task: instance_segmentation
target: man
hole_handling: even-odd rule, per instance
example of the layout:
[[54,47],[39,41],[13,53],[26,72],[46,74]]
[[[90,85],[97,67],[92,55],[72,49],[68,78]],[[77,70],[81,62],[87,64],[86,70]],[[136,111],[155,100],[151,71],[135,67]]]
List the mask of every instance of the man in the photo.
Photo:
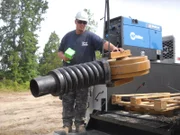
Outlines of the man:
[[[74,30],[66,34],[63,38],[60,45],[58,55],[63,61],[63,65],[66,66],[83,63],[88,62],[95,60],[95,51],[98,50],[102,51],[102,48],[108,51],[108,47],[109,43],[90,31],[86,31],[85,29],[88,22],[88,16],[86,12],[85,11],[81,11],[76,14],[75,20],[76,30]],[[69,92],[69,93],[62,96],[63,112],[63,117],[62,115],[63,123],[63,130],[67,133],[71,132],[73,123],[72,121],[73,117],[75,119],[74,123],[76,128],[76,132],[84,132],[85,130],[84,123],[84,119],[86,111],[86,105],[88,94],[88,88],[85,89],[77,90],[74,92]],[[70,48],[76,51],[75,55],[74,55],[72,61],[71,59],[69,64],[68,62],[69,60],[66,56],[65,58],[64,52],[69,48]],[[124,49],[115,47],[114,45],[110,43],[110,51],[124,51],[122,50]]]

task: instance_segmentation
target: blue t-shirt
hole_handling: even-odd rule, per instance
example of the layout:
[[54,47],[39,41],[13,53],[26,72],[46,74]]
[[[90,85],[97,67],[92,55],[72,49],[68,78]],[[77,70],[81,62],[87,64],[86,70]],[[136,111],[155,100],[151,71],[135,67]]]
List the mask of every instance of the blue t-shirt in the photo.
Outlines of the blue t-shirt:
[[82,34],[78,35],[75,30],[68,33],[64,36],[62,40],[58,51],[60,51],[64,52],[69,48],[70,48],[76,51],[76,52],[73,58],[70,62],[70,63],[63,62],[64,67],[65,66],[77,64],[93,61],[95,60],[95,51],[97,50],[102,51],[103,43],[104,45],[105,40],[104,40],[97,35],[89,31],[86,31]]

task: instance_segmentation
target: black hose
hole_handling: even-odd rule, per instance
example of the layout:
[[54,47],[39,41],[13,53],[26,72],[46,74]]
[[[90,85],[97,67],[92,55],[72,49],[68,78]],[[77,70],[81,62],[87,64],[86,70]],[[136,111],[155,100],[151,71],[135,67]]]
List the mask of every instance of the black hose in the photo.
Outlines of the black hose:
[[89,77],[89,75],[87,71],[83,66],[77,65],[76,66],[81,72],[83,76],[83,80],[79,80],[84,82],[84,86],[89,86],[90,82]]
[[47,94],[51,94],[54,96],[60,96],[66,93],[80,89],[89,87],[90,86],[100,84],[104,84],[109,82],[111,78],[109,63],[105,60],[99,61],[94,61],[76,65],[55,69],[49,72],[47,76],[39,77],[31,80],[30,82],[30,86],[31,92],[34,97],[37,97],[42,96]]

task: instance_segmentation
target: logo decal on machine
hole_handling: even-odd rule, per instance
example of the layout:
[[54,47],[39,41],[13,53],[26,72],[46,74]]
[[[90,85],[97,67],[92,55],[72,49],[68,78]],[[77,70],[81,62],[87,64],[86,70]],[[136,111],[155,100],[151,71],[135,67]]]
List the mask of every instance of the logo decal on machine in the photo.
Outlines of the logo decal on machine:
[[151,24],[147,24],[147,27],[151,29],[160,30],[162,28],[159,26]]
[[143,40],[143,37],[139,35],[137,35],[133,32],[130,33],[130,37],[133,41],[134,40],[136,39]]

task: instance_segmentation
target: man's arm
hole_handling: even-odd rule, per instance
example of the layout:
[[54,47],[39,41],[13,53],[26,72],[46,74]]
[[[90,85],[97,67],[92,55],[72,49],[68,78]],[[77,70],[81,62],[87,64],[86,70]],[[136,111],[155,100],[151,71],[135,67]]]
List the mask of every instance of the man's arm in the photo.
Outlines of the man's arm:
[[110,46],[109,47],[109,42],[107,41],[103,44],[103,48],[106,50],[108,50],[110,47],[110,51],[118,51],[123,52],[125,50],[122,48],[118,48],[111,43],[110,42]]

